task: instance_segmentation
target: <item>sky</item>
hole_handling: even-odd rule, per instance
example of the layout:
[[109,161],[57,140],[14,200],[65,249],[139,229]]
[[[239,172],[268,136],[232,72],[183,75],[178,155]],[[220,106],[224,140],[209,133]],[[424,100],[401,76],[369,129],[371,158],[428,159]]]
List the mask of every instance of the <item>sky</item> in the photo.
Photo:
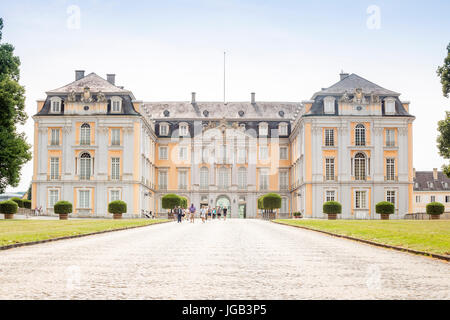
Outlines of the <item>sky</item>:
[[[4,18],[3,41],[15,45],[15,54],[21,58],[21,83],[26,89],[26,110],[30,116],[26,124],[18,129],[25,132],[29,143],[33,142],[33,116],[36,112],[36,100],[45,98],[45,92],[74,81],[74,70],[80,69],[106,77],[107,72],[116,74],[116,84],[131,90],[139,101],[188,101],[193,90],[197,93],[197,101],[223,101],[223,57],[226,50],[226,100],[231,101],[250,101],[250,92],[255,92],[258,101],[300,101],[309,99],[316,92],[337,82],[341,71],[357,74],[385,88],[402,93],[400,99],[410,101],[410,113],[416,117],[414,124],[414,167],[418,170],[430,170],[441,167],[446,161],[439,156],[436,145],[437,121],[445,117],[445,111],[450,109],[450,99],[444,98],[436,70],[443,62],[450,39],[450,1],[374,1],[324,1],[243,0],[165,1],[74,0],[32,1],[20,0],[12,1],[0,0],[0,17]],[[26,191],[32,178],[32,160],[23,167],[21,181],[18,187],[9,187],[6,191]]]

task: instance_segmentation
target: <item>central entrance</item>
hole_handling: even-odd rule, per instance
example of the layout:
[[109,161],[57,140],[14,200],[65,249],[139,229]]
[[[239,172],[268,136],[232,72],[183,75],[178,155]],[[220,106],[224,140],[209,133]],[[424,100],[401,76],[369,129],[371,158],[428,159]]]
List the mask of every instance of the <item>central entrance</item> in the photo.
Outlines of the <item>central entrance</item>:
[[216,207],[221,206],[219,207],[226,208],[227,208],[227,214],[230,218],[231,216],[231,204],[229,198],[226,196],[223,195],[218,197],[216,203]]

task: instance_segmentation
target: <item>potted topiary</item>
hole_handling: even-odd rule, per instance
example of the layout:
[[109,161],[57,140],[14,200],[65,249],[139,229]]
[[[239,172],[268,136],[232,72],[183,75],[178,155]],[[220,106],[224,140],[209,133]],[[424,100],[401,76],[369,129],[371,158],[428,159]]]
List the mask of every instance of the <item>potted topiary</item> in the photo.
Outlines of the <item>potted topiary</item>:
[[294,218],[298,219],[302,218],[302,216],[301,212],[294,212],[293,214]]
[[68,218],[68,214],[71,213],[72,213],[73,208],[71,203],[68,201],[59,201],[54,204],[54,213],[59,214],[59,219],[62,220],[67,220]]
[[122,219],[122,214],[127,212],[127,206],[126,202],[120,200],[116,200],[111,202],[108,204],[108,212],[113,214],[113,218],[116,219]]
[[18,213],[22,213],[22,208],[24,208],[24,200],[20,198],[16,197],[12,197],[14,198],[9,199],[17,203],[18,207]]
[[375,207],[377,213],[381,215],[381,219],[384,220],[389,220],[389,216],[394,213],[395,209],[394,204],[390,202],[386,201],[380,201],[382,202],[378,202]]
[[336,220],[337,218],[337,214],[341,214],[342,210],[342,206],[339,202],[335,201],[328,201],[323,204],[323,212],[328,215],[328,219],[331,220]]
[[440,219],[440,215],[444,213],[445,209],[445,207],[442,203],[436,202],[431,202],[426,205],[426,213],[429,214],[430,218],[433,219]]
[[17,203],[15,201],[9,200],[5,200],[7,201],[0,202],[0,213],[3,213],[5,219],[13,219],[14,214],[17,213],[18,207]]
[[262,198],[262,205],[263,209],[267,211],[267,213],[266,218],[270,220],[275,219],[275,212],[272,210],[281,208],[282,199],[280,195],[275,193],[266,193]]
[[32,201],[30,200],[24,199],[23,202],[24,208],[29,210],[31,209]]

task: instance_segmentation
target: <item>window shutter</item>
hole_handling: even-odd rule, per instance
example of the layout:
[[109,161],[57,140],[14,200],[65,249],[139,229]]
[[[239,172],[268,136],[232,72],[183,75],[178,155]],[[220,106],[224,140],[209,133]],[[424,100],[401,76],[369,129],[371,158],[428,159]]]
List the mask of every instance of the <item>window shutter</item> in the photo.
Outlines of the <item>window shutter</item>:
[[367,175],[370,175],[370,158],[367,158]]
[[351,175],[354,176],[354,158],[351,158]]

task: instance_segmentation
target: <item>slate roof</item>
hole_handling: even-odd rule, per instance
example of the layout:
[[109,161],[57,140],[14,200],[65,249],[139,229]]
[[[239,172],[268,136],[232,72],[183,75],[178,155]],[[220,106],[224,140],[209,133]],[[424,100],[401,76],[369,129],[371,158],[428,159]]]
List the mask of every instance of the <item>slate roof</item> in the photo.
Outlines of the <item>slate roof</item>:
[[[438,171],[438,179],[434,181],[433,171],[417,171],[414,180],[414,191],[443,191],[450,190],[450,180],[442,171]],[[446,188],[444,183],[448,183]]]

